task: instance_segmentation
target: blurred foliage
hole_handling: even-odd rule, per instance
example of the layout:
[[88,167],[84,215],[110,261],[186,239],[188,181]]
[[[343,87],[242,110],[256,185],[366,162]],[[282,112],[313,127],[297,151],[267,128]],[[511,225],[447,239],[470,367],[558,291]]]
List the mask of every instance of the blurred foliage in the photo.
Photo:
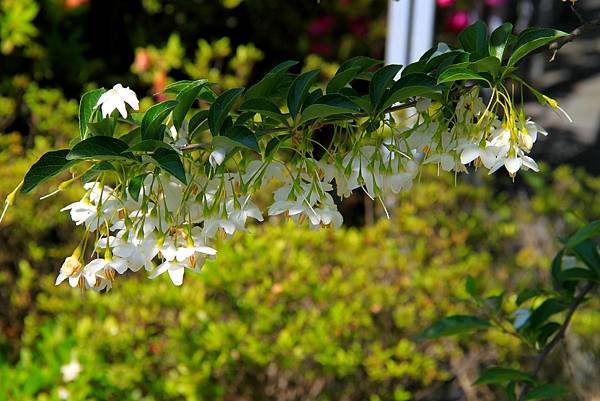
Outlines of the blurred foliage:
[[[65,230],[62,218],[57,223],[39,218],[38,207],[59,209],[65,198],[34,203],[30,198],[21,199],[8,226],[0,229],[3,239],[10,238],[11,246],[3,251],[2,290],[13,316],[4,322],[1,346],[4,351],[0,385],[0,400],[56,400],[67,391],[71,399],[144,400],[212,399],[285,400],[388,400],[431,399],[456,392],[467,370],[467,385],[476,379],[480,363],[498,358],[510,363],[522,357],[515,338],[492,332],[454,342],[416,342],[411,338],[442,315],[457,312],[451,298],[466,296],[463,283],[468,274],[477,277],[486,291],[513,290],[538,283],[558,245],[555,235],[570,231],[583,220],[600,214],[600,180],[561,166],[550,175],[533,175],[521,190],[494,192],[489,185],[473,185],[462,179],[455,185],[451,177],[426,176],[408,193],[400,198],[390,220],[380,220],[375,226],[357,229],[311,231],[282,222],[256,226],[248,233],[218,244],[219,254],[199,275],[187,275],[184,287],[174,288],[166,278],[150,282],[133,277],[120,281],[110,294],[79,293],[67,287],[54,287],[53,283],[60,257],[70,252],[69,235],[62,233],[53,248],[43,241],[43,232]],[[584,342],[592,343],[598,320],[598,311],[591,308],[577,317],[574,327]],[[83,369],[74,381],[65,382],[60,369],[75,358]],[[488,390],[472,389],[482,401],[496,399]],[[24,249],[17,259],[9,249]],[[478,358],[462,351],[468,347]],[[488,180],[476,174],[472,180]],[[13,185],[7,177],[1,185]]]

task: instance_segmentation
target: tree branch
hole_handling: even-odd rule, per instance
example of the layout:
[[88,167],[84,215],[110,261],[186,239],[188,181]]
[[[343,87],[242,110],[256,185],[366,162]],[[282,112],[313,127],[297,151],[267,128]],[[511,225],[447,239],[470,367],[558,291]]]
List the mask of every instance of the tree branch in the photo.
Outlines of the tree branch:
[[[563,323],[558,331],[554,336],[550,342],[546,344],[542,351],[537,357],[535,366],[531,373],[532,377],[537,377],[541,370],[545,361],[555,347],[562,340],[575,312],[585,299],[585,297],[595,286],[595,284],[589,281],[582,289],[578,295],[574,298],[567,312]],[[526,383],[522,388],[517,401],[523,401],[530,387],[530,385]]]
[[549,61],[551,62],[554,61],[558,50],[568,43],[569,43],[581,36],[582,34],[595,28],[600,27],[600,17],[590,21],[586,20],[580,12],[575,8],[574,4],[571,4],[571,9],[576,16],[579,20],[581,25],[571,31],[568,35],[561,38],[553,42],[549,46],[549,50],[553,51],[553,55]]

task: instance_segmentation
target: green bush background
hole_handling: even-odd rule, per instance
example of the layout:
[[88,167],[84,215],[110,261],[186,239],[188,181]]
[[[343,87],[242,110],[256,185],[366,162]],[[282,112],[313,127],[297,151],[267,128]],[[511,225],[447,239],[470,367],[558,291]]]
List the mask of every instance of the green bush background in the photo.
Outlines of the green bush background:
[[[546,282],[551,257],[558,247],[556,236],[571,232],[582,222],[600,216],[600,179],[566,167],[545,168],[542,174],[523,174],[514,186],[506,176],[495,181],[477,174],[457,178],[426,172],[412,191],[399,197],[389,220],[383,218],[371,227],[313,231],[280,221],[254,226],[248,232],[218,244],[219,254],[199,275],[187,274],[183,288],[174,288],[165,277],[149,282],[140,273],[119,281],[109,294],[82,293],[52,284],[62,259],[70,253],[79,235],[60,208],[81,195],[76,187],[41,202],[36,198],[56,188],[52,182],[27,197],[20,197],[0,228],[0,401],[59,400],[60,389],[68,390],[71,400],[376,400],[442,399],[470,392],[470,399],[493,400],[497,397],[487,389],[469,387],[481,367],[494,361],[527,362],[526,354],[509,335],[489,334],[454,341],[416,342],[412,337],[438,317],[459,308],[452,298],[464,296],[463,283],[468,274],[477,277],[489,291],[509,291]],[[322,10],[307,2],[288,7],[267,1],[240,1],[204,2],[200,10],[189,1],[95,2],[91,4],[53,0],[0,0],[0,31],[2,62],[0,73],[0,200],[12,190],[34,160],[50,148],[64,146],[76,133],[77,96],[86,88],[124,82],[146,96],[141,105],[147,107],[156,88],[172,79],[208,77],[225,88],[244,84],[283,59],[309,53],[315,38],[306,33],[308,25],[323,13],[334,15],[337,23],[318,40],[333,48],[329,57],[308,56],[304,65],[324,67],[324,79],[338,61],[359,53],[381,58],[385,1],[361,0],[346,8],[339,2],[324,3]],[[599,355],[600,318],[593,306],[576,318],[573,329],[589,352]],[[64,383],[60,369],[75,357],[84,368],[75,381]],[[546,373],[570,383],[574,374],[553,363]],[[353,24],[363,24],[367,20],[367,36],[356,35]],[[265,17],[258,25],[251,15]],[[581,395],[594,390],[577,387]]]

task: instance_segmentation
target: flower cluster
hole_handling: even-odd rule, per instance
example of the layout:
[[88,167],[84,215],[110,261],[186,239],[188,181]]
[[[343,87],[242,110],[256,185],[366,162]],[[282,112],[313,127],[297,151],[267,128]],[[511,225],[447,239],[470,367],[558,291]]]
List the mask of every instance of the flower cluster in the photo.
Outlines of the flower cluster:
[[[237,231],[244,231],[249,221],[264,221],[263,213],[252,200],[257,191],[264,187],[274,188],[273,201],[265,212],[270,216],[282,215],[299,223],[306,222],[313,228],[325,226],[338,227],[342,224],[342,216],[337,208],[338,201],[358,190],[383,203],[384,195],[410,189],[423,164],[436,164],[442,171],[468,172],[468,164],[487,169],[490,174],[504,167],[512,178],[521,169],[539,170],[536,164],[528,155],[539,134],[547,135],[541,127],[517,113],[495,92],[486,105],[476,85],[463,92],[451,106],[434,102],[426,98],[419,99],[412,115],[397,122],[393,115],[388,115],[383,124],[367,132],[350,123],[338,131],[329,145],[320,144],[309,133],[291,138],[286,154],[273,153],[261,157],[217,141],[208,149],[197,150],[184,156],[185,180],[149,165],[128,174],[112,176],[107,172],[84,184],[85,194],[81,200],[65,207],[75,224],[84,227],[86,234],[73,254],[66,259],[56,280],[57,285],[66,280],[73,287],[109,290],[117,275],[144,269],[152,279],[167,272],[174,285],[182,285],[185,271],[199,271],[207,258],[214,257],[217,252],[211,245],[218,236],[231,236]],[[133,92],[119,85],[100,96],[96,107],[102,107],[102,118],[108,118],[116,110],[126,118],[126,103],[137,110],[138,102]],[[192,142],[186,122],[177,130],[170,119],[164,141],[175,149],[183,150]],[[316,146],[324,148],[323,157],[314,157]],[[85,252],[91,252],[91,261],[83,265]],[[503,108],[502,118],[497,111],[498,106]]]

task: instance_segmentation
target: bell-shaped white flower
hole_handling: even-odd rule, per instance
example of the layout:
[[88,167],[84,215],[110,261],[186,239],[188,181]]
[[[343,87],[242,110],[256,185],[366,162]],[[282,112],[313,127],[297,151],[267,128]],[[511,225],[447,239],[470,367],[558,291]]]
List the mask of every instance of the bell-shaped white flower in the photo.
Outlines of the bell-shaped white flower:
[[212,167],[215,168],[221,165],[225,159],[227,152],[224,148],[217,148],[210,153],[209,158],[209,162]]
[[161,264],[150,274],[149,278],[153,279],[166,272],[167,272],[173,284],[177,286],[181,286],[183,282],[183,278],[185,269],[185,264],[176,260],[171,261],[165,261]]
[[101,109],[103,118],[109,117],[116,108],[124,119],[127,117],[126,103],[134,110],[139,110],[139,101],[134,91],[133,91],[128,87],[124,88],[121,84],[117,84],[112,88],[101,95],[95,107],[96,108],[101,106]]

